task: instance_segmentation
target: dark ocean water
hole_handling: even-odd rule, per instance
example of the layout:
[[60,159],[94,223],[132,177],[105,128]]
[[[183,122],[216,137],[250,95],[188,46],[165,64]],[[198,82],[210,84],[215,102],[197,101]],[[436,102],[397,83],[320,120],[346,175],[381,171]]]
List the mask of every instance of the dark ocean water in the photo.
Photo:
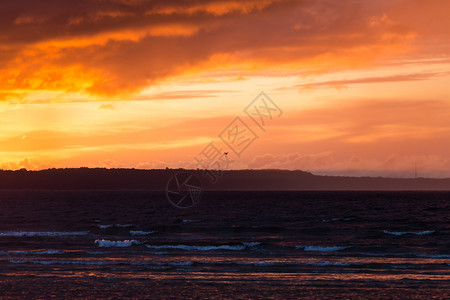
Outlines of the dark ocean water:
[[409,299],[450,298],[450,193],[446,192],[206,192],[197,207],[185,210],[172,207],[162,192],[111,191],[1,191],[0,196],[0,297],[27,298],[67,298],[78,297],[101,298],[211,298],[234,299],[263,298],[286,299],[306,298],[313,299]]

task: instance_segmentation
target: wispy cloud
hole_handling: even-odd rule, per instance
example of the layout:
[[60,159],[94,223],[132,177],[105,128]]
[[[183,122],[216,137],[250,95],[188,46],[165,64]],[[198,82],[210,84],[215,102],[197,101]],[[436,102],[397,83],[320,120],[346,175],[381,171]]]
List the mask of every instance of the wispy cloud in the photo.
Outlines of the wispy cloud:
[[[310,89],[311,88],[343,88],[349,85],[358,84],[385,83],[395,82],[416,81],[427,80],[432,79],[440,75],[446,75],[449,73],[440,73],[436,72],[434,73],[426,73],[404,74],[394,75],[390,76],[368,77],[349,79],[336,80],[316,82],[295,85],[290,88]],[[279,88],[282,89],[287,89],[285,88]]]

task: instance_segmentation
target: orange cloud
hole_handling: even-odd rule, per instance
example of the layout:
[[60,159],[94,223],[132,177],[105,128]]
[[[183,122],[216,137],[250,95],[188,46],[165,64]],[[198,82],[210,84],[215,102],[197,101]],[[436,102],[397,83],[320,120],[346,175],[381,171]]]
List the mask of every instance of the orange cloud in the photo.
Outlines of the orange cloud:
[[17,4],[10,23],[6,22],[0,31],[4,37],[0,42],[0,47],[9,47],[14,52],[5,56],[0,72],[3,93],[10,93],[17,89],[29,93],[42,89],[51,89],[62,93],[73,92],[89,95],[108,96],[139,92],[143,88],[168,77],[215,70],[231,69],[256,73],[267,70],[279,71],[300,69],[304,72],[327,71],[340,68],[351,68],[365,65],[377,59],[410,50],[410,44],[415,39],[416,27],[399,22],[389,14],[394,5],[372,5],[365,7],[364,2],[341,1],[336,5],[321,1],[311,2],[279,1],[234,1],[170,2],[122,1],[104,2],[102,6],[94,5],[95,0],[91,0],[83,7],[73,3],[69,5],[43,1],[39,7],[32,5],[25,15]]
[[262,0],[254,1],[256,0],[233,1],[228,0],[224,1],[214,1],[199,3],[180,3],[180,5],[170,5],[162,4],[161,6],[147,12],[148,15],[159,14],[167,15],[176,14],[185,15],[183,14],[191,15],[205,13],[211,14],[217,16],[219,16],[235,12],[247,14],[256,10],[260,10],[270,5],[275,2],[281,2],[276,0]]

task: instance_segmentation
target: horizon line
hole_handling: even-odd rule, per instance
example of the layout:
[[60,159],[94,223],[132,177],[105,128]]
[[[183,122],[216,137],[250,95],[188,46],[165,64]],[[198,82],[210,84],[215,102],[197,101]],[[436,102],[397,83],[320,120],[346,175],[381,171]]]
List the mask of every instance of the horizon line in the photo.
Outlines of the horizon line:
[[180,168],[168,168],[170,167],[162,168],[147,169],[143,168],[127,167],[122,168],[118,167],[113,168],[103,167],[61,167],[59,168],[51,168],[35,170],[29,170],[25,168],[14,170],[10,170],[0,169],[0,172],[41,172],[45,171],[68,170],[116,170],[157,171],[179,170],[196,172],[201,171],[214,171],[229,172],[233,171],[237,172],[242,171],[273,171],[296,172],[301,172],[309,174],[313,176],[322,177],[335,177],[358,178],[373,178],[396,179],[406,179],[410,180],[415,179],[420,180],[420,179],[443,180],[450,179],[450,177],[390,177],[378,175],[379,176],[360,175],[362,176],[336,175],[330,175],[316,174],[312,172],[299,169],[235,169],[218,170],[212,169],[204,169],[196,168],[198,169]]

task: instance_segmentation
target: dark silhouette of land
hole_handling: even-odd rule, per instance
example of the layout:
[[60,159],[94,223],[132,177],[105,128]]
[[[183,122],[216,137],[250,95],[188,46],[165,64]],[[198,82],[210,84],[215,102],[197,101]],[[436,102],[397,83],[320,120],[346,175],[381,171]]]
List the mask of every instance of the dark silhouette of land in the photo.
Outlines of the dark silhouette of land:
[[242,170],[212,171],[208,173],[203,170],[165,169],[150,170],[128,169],[80,168],[76,169],[51,169],[39,171],[28,171],[24,170],[12,171],[0,171],[0,190],[138,190],[161,191],[165,190],[167,183],[172,176],[182,172],[189,172],[199,178],[205,190],[384,190],[388,191],[417,190],[450,190],[450,178],[444,179],[417,178],[411,179],[373,177],[355,177],[319,176],[303,171],[273,170]]

